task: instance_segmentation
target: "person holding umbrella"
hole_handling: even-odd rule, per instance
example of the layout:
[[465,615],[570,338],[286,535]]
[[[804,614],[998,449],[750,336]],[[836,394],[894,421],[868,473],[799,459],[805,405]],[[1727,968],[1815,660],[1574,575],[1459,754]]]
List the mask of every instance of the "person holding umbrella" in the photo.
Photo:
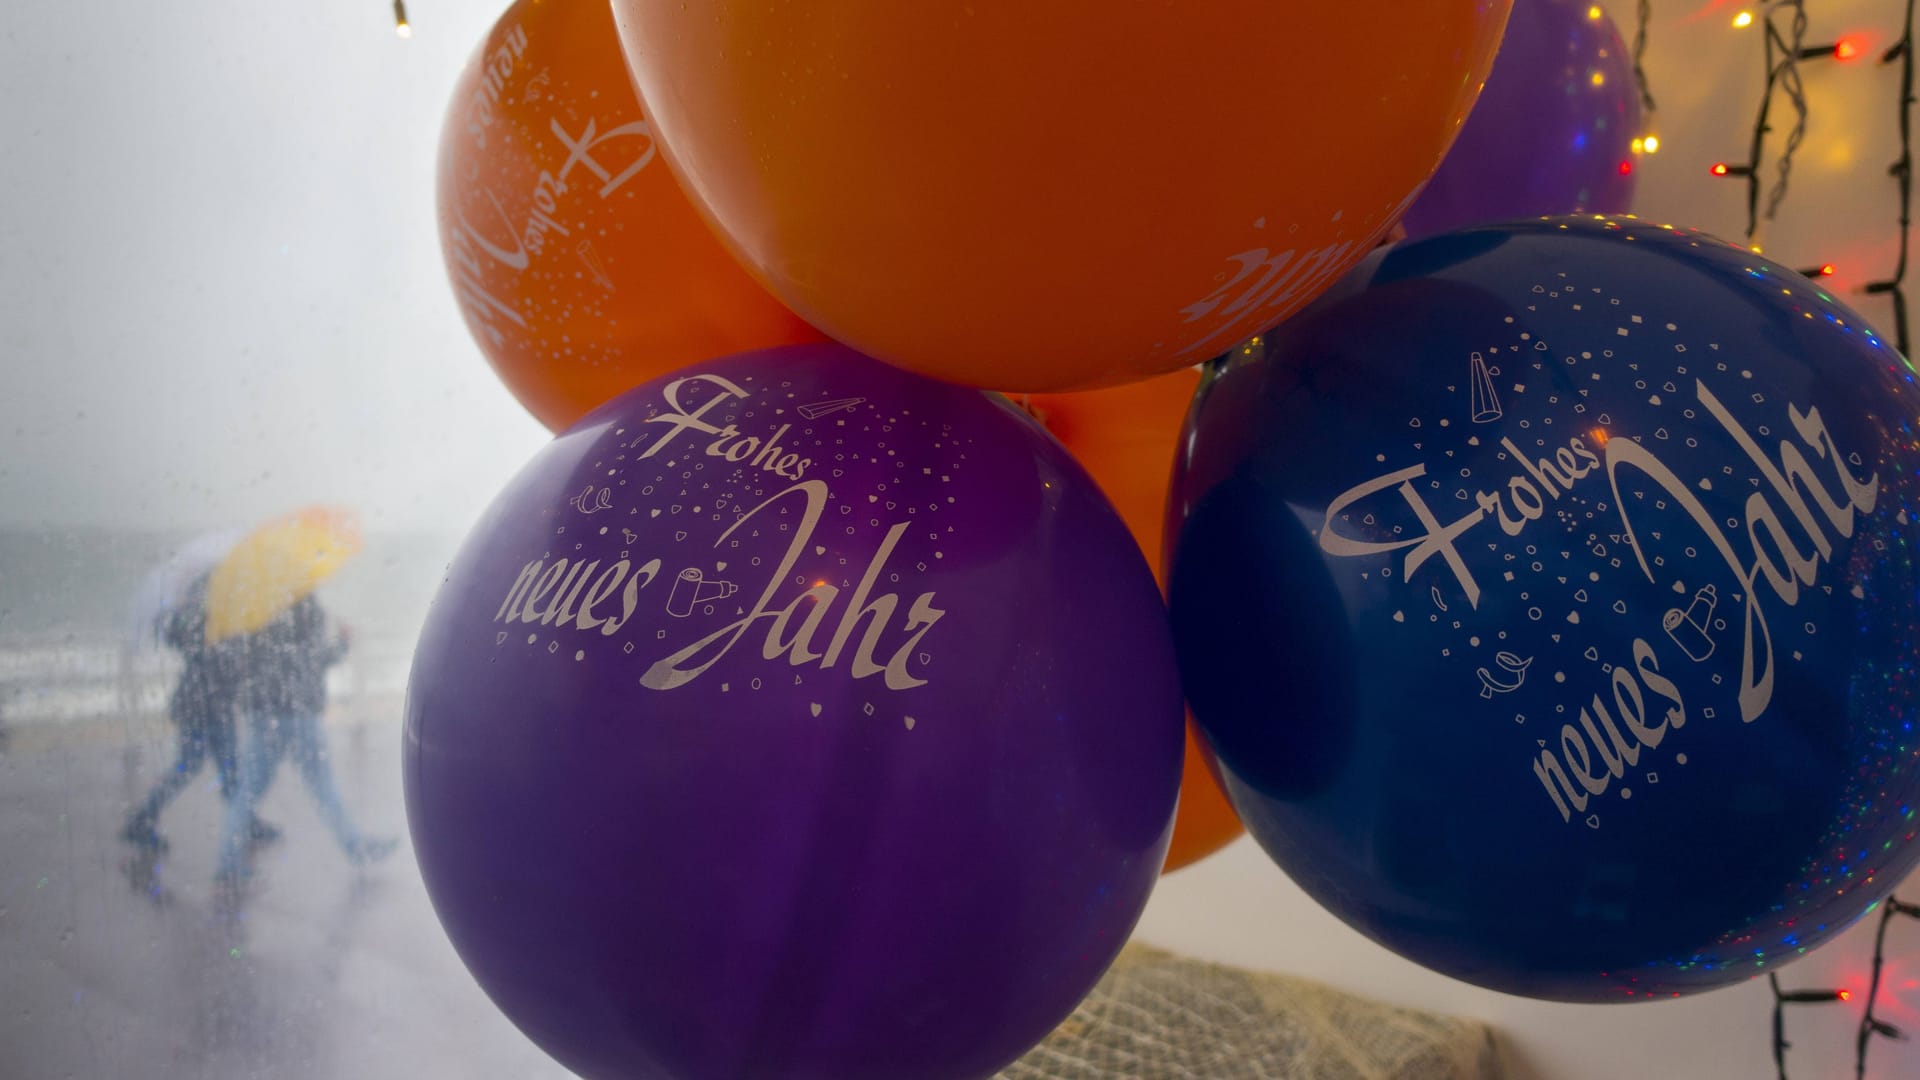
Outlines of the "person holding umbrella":
[[216,881],[225,889],[237,889],[250,876],[250,825],[256,806],[273,782],[281,760],[290,756],[305,781],[322,817],[351,863],[362,866],[384,858],[398,847],[395,838],[364,836],[347,812],[334,779],[320,722],[326,706],[326,670],[345,655],[350,641],[345,629],[329,634],[327,616],[312,591],[361,548],[358,525],[351,513],[328,508],[313,508],[270,522],[241,540],[208,579],[206,637],[209,642],[235,641],[240,659],[239,706],[249,717],[250,748],[236,792],[224,816]]
[[[160,814],[210,760],[214,763],[222,802],[232,807],[237,791],[238,769],[234,711],[240,658],[237,639],[209,645],[205,637],[207,574],[193,580],[184,594],[158,622],[162,641],[182,654],[184,666],[169,701],[169,714],[179,733],[176,760],[127,819],[120,837],[141,850],[158,853],[169,846],[156,830]],[[249,840],[259,844],[279,838],[279,831],[249,813],[238,820]]]
[[198,586],[193,603],[204,604],[204,579],[244,534],[240,529],[223,529],[196,536],[149,570],[130,598],[124,635],[119,652],[118,686],[121,710],[130,714],[142,709],[140,682],[159,652],[168,647],[180,649],[167,641],[175,614],[186,606],[191,591]]

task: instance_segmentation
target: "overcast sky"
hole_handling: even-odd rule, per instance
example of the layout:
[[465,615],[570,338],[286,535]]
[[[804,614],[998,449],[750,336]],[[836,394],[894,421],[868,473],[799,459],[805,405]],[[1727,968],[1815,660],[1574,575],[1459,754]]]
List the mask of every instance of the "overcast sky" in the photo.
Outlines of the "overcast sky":
[[[546,435],[496,383],[460,322],[442,269],[432,215],[432,172],[439,125],[455,74],[501,8],[481,2],[414,0],[414,38],[397,39],[386,0],[269,3],[204,0],[176,3],[23,0],[11,5],[0,48],[0,107],[7,151],[0,158],[0,326],[7,365],[0,395],[0,526],[101,524],[188,528],[249,521],[309,500],[358,504],[372,527],[459,532]],[[1708,2],[1687,13],[1659,4],[1649,60],[1665,147],[1642,165],[1641,214],[1735,236],[1744,222],[1739,185],[1707,176],[1712,160],[1742,158],[1760,81],[1759,38],[1728,27],[1732,6]],[[1781,223],[1768,230],[1768,253],[1794,263],[1839,262],[1841,290],[1853,289],[1892,254],[1895,71],[1864,63],[1807,67],[1815,116]],[[1812,8],[1815,38],[1867,26],[1874,49],[1891,42],[1898,0],[1838,0]],[[1892,329],[1883,303],[1842,291],[1873,323]],[[1631,36],[1631,4],[1613,3]]]
[[404,42],[393,33],[390,8],[381,2],[265,4],[210,0],[165,4],[80,2],[12,7],[0,67],[8,150],[0,159],[7,200],[0,250],[0,326],[5,330],[7,387],[0,397],[0,522],[211,525],[252,519],[305,501],[336,500],[361,506],[371,526],[463,530],[485,500],[546,437],[494,380],[458,318],[440,261],[433,221],[433,167],[439,123],[456,73],[495,15],[485,4],[416,2],[417,36]]

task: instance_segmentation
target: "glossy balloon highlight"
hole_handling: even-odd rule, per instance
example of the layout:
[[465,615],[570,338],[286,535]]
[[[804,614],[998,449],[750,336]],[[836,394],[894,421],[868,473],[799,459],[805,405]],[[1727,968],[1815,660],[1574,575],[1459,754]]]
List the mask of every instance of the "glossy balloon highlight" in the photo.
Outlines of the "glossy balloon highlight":
[[1487,73],[1511,0],[1428,0],[1416,14],[1389,0],[1340,4],[1228,0],[1192,5],[978,1],[959,7],[880,0],[781,5],[748,0],[616,0],[613,7],[636,84],[687,191],[773,293],[830,335],[884,361],[944,380],[1005,391],[1052,391],[1112,386],[1193,365],[1296,310],[1373,247],[1439,163]]
[[970,1077],[988,1075],[1039,1041],[1090,989],[1125,941],[1163,864],[1179,780],[1182,704],[1164,606],[1141,553],[1097,487],[1059,445],[1003,399],[910,375],[830,344],[744,354],[687,368],[618,397],[554,440],[497,497],[450,567],[422,635],[407,696],[405,758],[407,811],[429,894],[455,948],[495,1003],[540,1046],[582,1076]]
[[1920,582],[1911,549],[1920,461],[1914,369],[1856,315],[1788,267],[1704,235],[1625,218],[1573,218],[1469,229],[1381,251],[1312,309],[1219,364],[1197,395],[1177,489],[1171,604],[1187,695],[1246,827],[1305,890],[1364,934],[1429,967],[1500,991],[1568,1001],[1648,1000],[1703,990],[1760,975],[1829,939],[1884,896],[1920,861],[1912,817],[1920,789],[1913,655],[1920,642]]

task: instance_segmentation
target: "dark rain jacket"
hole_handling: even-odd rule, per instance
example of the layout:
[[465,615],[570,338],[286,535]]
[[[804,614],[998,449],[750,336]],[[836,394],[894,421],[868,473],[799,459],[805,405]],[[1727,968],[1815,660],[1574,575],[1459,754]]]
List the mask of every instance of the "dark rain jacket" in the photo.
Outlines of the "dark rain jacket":
[[347,648],[344,638],[328,636],[327,619],[316,598],[311,593],[275,617],[273,621],[246,638],[246,673],[242,683],[241,705],[249,714],[266,719],[296,716],[316,716],[324,712],[327,698],[326,670],[345,655]]
[[165,644],[181,653],[185,664],[169,702],[169,714],[176,724],[190,730],[233,721],[243,649],[241,642],[232,639],[211,645],[205,641],[207,577],[203,575],[190,586],[181,604],[168,615],[161,633]]

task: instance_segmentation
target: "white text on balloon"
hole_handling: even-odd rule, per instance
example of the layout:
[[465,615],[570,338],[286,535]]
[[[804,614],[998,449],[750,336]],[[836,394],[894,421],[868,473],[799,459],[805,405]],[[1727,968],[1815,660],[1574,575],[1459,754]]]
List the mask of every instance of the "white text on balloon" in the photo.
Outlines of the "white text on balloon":
[[[748,464],[791,480],[801,480],[813,460],[784,450],[778,442],[790,429],[791,425],[783,425],[768,437],[742,436],[735,425],[716,426],[701,418],[732,395],[745,400],[749,396],[747,391],[719,376],[703,374],[673,380],[664,387],[662,395],[672,412],[648,417],[647,424],[672,424],[672,428],[653,442],[638,458],[652,458],[681,433],[689,430],[713,437],[705,449],[706,454],[737,463],[751,459]],[[680,401],[680,389],[687,383],[703,383],[720,388],[721,392],[690,409]]]
[[[792,667],[818,661],[822,670],[834,666],[863,620],[868,623],[850,662],[854,679],[882,673],[887,688],[900,691],[927,683],[911,673],[907,665],[922,638],[946,612],[933,606],[934,592],[923,592],[913,601],[905,616],[904,637],[884,664],[875,662],[875,650],[899,607],[900,595],[890,592],[868,597],[907,525],[903,522],[893,525],[874,552],[823,651],[816,651],[814,636],[840,594],[838,588],[821,581],[799,593],[777,610],[769,610],[812,539],[829,500],[826,483],[816,480],[798,483],[771,497],[731,525],[716,541],[716,546],[771,504],[796,494],[807,502],[800,525],[754,607],[746,615],[652,665],[639,681],[650,689],[667,690],[691,682],[720,660],[760,618],[771,619],[760,655],[769,662],[785,654]],[[690,667],[682,667],[711,650],[706,659]]]

